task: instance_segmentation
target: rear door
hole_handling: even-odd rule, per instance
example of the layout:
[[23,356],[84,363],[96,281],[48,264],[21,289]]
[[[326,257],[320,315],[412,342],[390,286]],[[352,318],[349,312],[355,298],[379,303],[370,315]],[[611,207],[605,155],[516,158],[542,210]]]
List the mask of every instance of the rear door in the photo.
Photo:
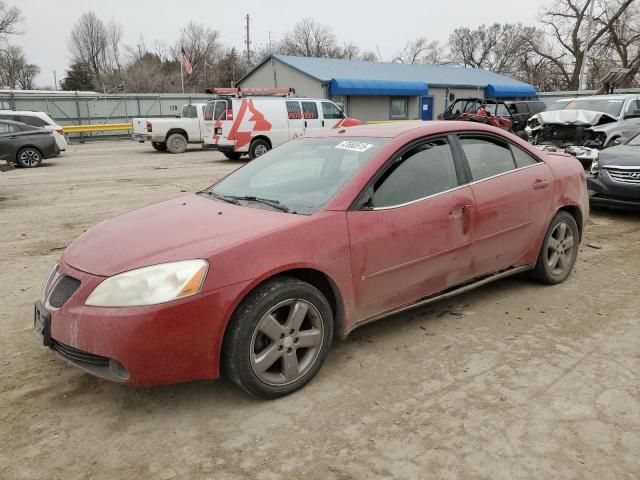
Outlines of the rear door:
[[422,141],[391,158],[374,179],[352,211],[347,212],[353,278],[358,308],[358,319],[364,320],[388,310],[413,303],[419,299],[465,281],[470,273],[472,235],[473,199],[470,186],[464,185],[464,176],[460,162],[455,160],[447,136]]
[[476,222],[474,230],[474,241],[472,271],[474,277],[525,264],[530,261],[538,237],[541,231],[545,230],[552,199],[551,185],[552,173],[545,163],[539,161],[518,147],[497,136],[476,133],[459,135],[459,143],[471,181],[471,187],[476,207]]
[[18,129],[16,125],[11,124],[0,121],[0,159],[8,161],[14,161],[16,157],[17,146],[19,141],[17,135]]
[[295,138],[304,134],[305,130],[305,121],[303,117],[302,111],[302,107],[300,101],[294,100],[286,100],[286,106],[288,119],[289,137],[290,139]]

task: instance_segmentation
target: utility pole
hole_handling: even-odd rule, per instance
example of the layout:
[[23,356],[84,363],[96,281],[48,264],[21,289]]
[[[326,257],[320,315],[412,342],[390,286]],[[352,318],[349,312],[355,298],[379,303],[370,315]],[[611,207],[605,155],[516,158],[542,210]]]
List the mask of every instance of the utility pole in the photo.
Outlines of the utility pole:
[[273,53],[272,46],[272,32],[270,31],[268,32],[269,46],[269,53],[271,54]]
[[589,44],[591,40],[593,19],[593,9],[594,11],[595,0],[589,0],[591,1],[588,25],[585,45],[583,57],[579,77],[579,81],[578,90],[586,90],[585,72],[586,66],[588,60],[589,48]]
[[56,71],[54,68],[53,72],[54,80],[54,90],[57,91],[58,89],[57,82],[57,78]]
[[251,63],[250,44],[250,16],[248,13],[246,16],[246,50],[247,60],[249,64]]

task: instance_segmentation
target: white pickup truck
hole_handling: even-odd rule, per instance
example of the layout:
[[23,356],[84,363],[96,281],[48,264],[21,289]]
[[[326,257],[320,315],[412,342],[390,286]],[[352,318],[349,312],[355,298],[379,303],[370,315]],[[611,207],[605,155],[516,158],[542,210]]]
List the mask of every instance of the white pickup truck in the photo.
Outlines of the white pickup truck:
[[182,153],[186,151],[189,143],[202,144],[204,140],[205,124],[204,112],[206,103],[196,103],[183,106],[180,118],[134,118],[133,123],[133,139],[141,143],[149,140],[156,151],[168,151],[172,153]]

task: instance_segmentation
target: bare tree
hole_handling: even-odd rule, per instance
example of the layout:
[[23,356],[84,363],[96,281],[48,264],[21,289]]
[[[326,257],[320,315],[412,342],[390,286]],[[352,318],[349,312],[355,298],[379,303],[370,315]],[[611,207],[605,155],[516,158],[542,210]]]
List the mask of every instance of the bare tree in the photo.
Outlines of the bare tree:
[[287,32],[276,49],[282,54],[309,57],[326,57],[331,58],[340,57],[340,49],[337,45],[336,37],[332,30],[329,26],[323,25],[311,18],[305,18],[294,25],[291,31]]
[[193,67],[193,72],[189,77],[185,77],[185,84],[193,88],[204,89],[205,83],[204,73],[206,68],[205,65],[212,65],[218,61],[222,53],[222,48],[219,39],[220,35],[218,31],[204,25],[190,21],[181,31],[180,39],[173,49],[173,58],[176,58],[183,47],[187,56]]
[[[537,54],[549,60],[558,70],[564,81],[564,87],[573,90],[578,89],[580,72],[585,59],[585,53],[599,43],[607,33],[632,4],[635,0],[556,0],[552,7],[546,8],[541,16],[540,21],[546,30],[547,35],[552,39],[552,43],[540,42],[533,38],[528,39],[531,49]],[[589,21],[589,13],[592,2],[596,2],[594,6],[594,15],[593,30],[587,45],[586,32]]]
[[23,19],[20,10],[16,7],[9,7],[2,1],[0,1],[0,41],[2,41],[6,36],[18,34],[20,33],[19,26]]
[[603,45],[599,46],[598,55],[590,58],[590,71],[592,79],[602,78],[611,68],[620,67],[630,70],[619,83],[622,86],[630,87],[639,83],[636,78],[640,70],[640,7],[637,3],[632,5],[619,16],[614,22],[610,22],[611,12],[606,9],[599,21],[600,25],[610,25],[605,35]]
[[107,58],[109,66],[115,70],[120,71],[122,67],[122,61],[121,42],[123,34],[123,26],[112,18],[106,26],[107,50]]
[[87,65],[98,82],[102,82],[104,77],[108,72],[108,50],[109,46],[107,29],[104,22],[92,11],[83,13],[72,29],[69,45],[72,55],[74,61],[80,63]]
[[438,40],[430,41],[424,37],[420,37],[415,40],[407,42],[404,47],[393,59],[394,62],[410,64],[423,64],[442,65],[447,63],[446,55],[443,47]]
[[28,63],[24,54],[21,48],[17,46],[9,46],[0,53],[0,84],[13,89],[32,89],[34,86],[34,79],[40,72],[40,68],[36,65]]
[[496,24],[488,26],[483,25],[474,30],[464,27],[457,28],[450,36],[449,41],[450,57],[452,62],[465,67],[481,68],[504,74],[512,74],[518,61],[525,52],[530,51],[527,39],[541,35],[532,27],[528,27],[521,24]]

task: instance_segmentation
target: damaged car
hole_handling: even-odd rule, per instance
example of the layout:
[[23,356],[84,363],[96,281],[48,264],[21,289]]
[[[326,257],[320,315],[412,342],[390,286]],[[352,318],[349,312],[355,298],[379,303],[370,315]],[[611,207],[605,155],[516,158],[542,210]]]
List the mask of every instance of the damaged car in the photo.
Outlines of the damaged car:
[[[474,98],[462,98],[457,100],[448,107],[444,113],[438,117],[442,120],[473,121],[488,124],[516,134],[521,137],[525,138],[524,132],[528,119],[533,115],[545,110],[544,102],[537,100],[526,100],[516,101],[510,100],[502,101],[490,99]],[[479,111],[483,105],[486,115],[479,115]]]
[[633,208],[640,209],[640,133],[626,142],[600,152],[598,159],[592,163],[590,175],[587,179],[587,185],[591,207],[626,208]]
[[528,125],[531,133],[530,142],[547,150],[561,149],[573,155],[587,166],[598,157],[598,151],[624,141],[640,131],[640,95],[605,95],[603,96],[580,97],[571,100],[562,109],[545,111],[530,118]]

